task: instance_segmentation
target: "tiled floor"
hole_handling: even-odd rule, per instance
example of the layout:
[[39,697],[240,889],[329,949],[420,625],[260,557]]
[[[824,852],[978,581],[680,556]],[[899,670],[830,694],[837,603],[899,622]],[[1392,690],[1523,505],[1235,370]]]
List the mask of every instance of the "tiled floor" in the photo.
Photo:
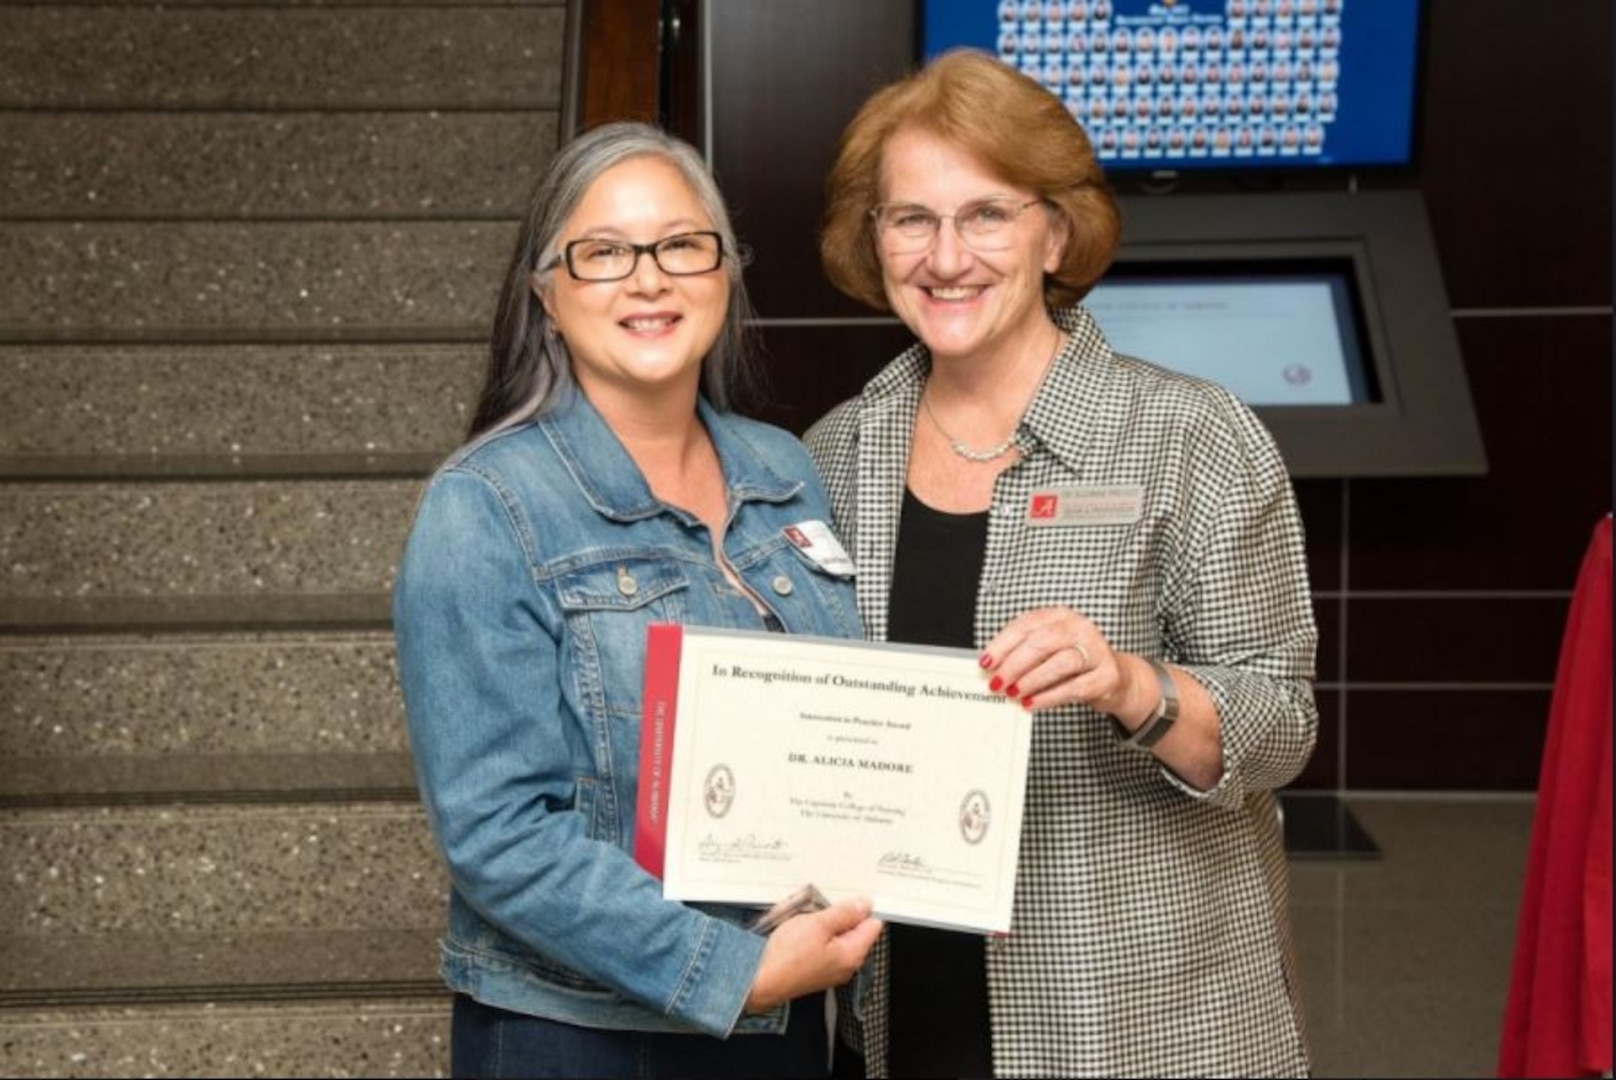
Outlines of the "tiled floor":
[[1354,796],[1345,804],[1383,852],[1379,859],[1292,858],[1292,910],[1317,1077],[1493,1077],[1534,807],[1531,797],[1474,798]]

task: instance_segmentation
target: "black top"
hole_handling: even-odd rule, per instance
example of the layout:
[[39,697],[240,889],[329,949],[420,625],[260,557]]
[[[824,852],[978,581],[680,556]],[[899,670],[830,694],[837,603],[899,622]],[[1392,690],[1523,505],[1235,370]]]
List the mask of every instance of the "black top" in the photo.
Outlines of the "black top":
[[[983,937],[974,934],[895,924],[888,926],[891,972],[889,1059],[891,1077],[991,1077],[993,1073]],[[974,624],[978,587],[985,556],[989,513],[951,514],[929,508],[906,490],[895,554],[889,603],[888,640],[975,649]]]

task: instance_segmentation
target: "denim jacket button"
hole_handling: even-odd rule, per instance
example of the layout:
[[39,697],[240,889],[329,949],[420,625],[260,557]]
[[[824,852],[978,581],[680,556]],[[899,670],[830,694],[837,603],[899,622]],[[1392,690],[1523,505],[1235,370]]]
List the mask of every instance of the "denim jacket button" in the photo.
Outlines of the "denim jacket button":
[[772,586],[775,592],[781,596],[786,596],[792,593],[794,587],[789,577],[783,574],[775,577],[772,582]]
[[617,574],[617,586],[620,593],[626,597],[632,597],[637,593],[638,587],[637,582],[625,569],[620,567]]

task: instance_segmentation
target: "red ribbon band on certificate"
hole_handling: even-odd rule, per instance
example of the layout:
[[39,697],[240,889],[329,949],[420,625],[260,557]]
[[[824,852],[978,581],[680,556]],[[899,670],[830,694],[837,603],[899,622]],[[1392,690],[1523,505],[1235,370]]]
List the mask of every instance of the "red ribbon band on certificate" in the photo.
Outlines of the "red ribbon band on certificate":
[[683,627],[676,624],[654,624],[648,629],[640,740],[640,759],[634,856],[636,862],[659,880],[663,876],[669,795],[668,780],[676,718]]

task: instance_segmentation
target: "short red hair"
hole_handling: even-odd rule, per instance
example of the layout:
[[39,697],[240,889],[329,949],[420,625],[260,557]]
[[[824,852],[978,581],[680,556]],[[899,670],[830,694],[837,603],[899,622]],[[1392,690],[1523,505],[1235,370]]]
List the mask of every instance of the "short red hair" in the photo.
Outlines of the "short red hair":
[[887,140],[900,129],[918,129],[939,136],[972,153],[1007,182],[1034,192],[1066,221],[1068,239],[1062,264],[1045,278],[1045,301],[1059,308],[1079,301],[1110,265],[1120,239],[1121,215],[1085,132],[1060,101],[1035,81],[986,54],[968,49],[947,52],[918,72],[885,87],[870,97],[844,131],[836,160],[827,180],[827,207],[820,234],[821,260],[832,285],[879,311],[888,309],[869,213],[879,202],[882,156]]

